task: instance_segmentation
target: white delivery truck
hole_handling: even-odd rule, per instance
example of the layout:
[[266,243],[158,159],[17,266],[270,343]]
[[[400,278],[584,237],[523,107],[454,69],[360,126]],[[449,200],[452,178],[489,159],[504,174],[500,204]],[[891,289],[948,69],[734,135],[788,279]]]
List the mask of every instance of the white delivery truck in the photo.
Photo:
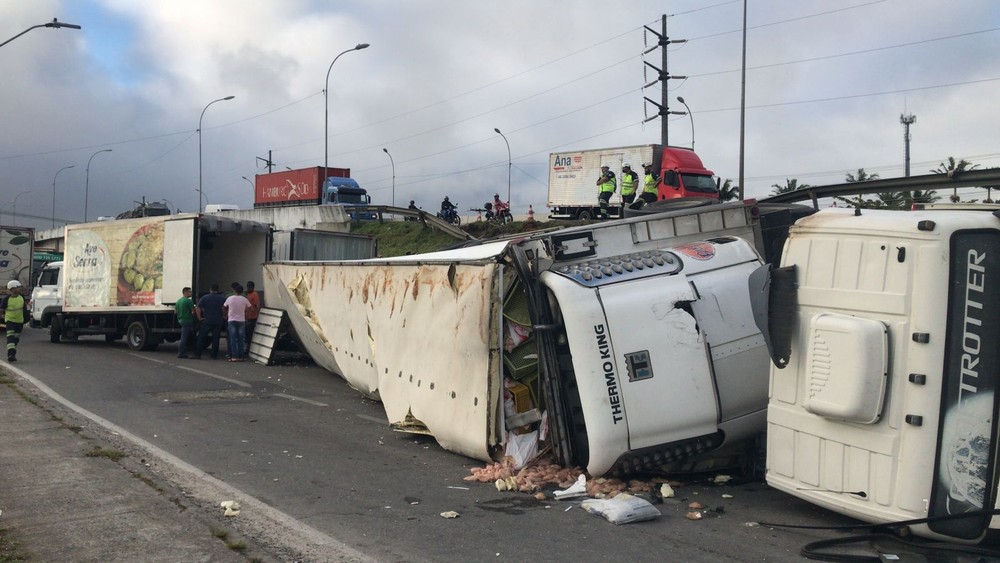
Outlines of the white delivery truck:
[[719,180],[711,170],[706,169],[695,152],[686,148],[647,144],[632,146],[558,152],[549,154],[548,196],[547,201],[552,219],[572,219],[587,220],[596,218],[600,215],[597,181],[601,176],[601,166],[607,166],[615,174],[616,190],[610,201],[609,215],[619,218],[621,211],[621,178],[623,165],[628,164],[637,175],[636,194],[642,193],[644,176],[643,164],[650,164],[659,181],[657,188],[657,201],[681,198],[703,198],[711,202],[719,202]]
[[912,211],[825,209],[791,226],[779,269],[772,271],[768,288],[755,277],[753,295],[769,298],[769,318],[760,322],[772,350],[767,439],[767,481],[773,487],[827,508],[872,523],[928,519],[909,528],[918,535],[959,542],[977,542],[1000,524],[988,511],[999,507],[1000,469],[998,462],[998,430],[1000,359],[1000,207],[984,205],[933,205]]
[[582,466],[595,476],[608,472],[633,473],[692,464],[714,454],[732,456],[748,451],[764,430],[768,366],[766,345],[753,321],[747,289],[748,275],[762,264],[753,242],[761,238],[756,206],[730,203],[626,219],[434,253],[381,259],[333,262],[278,262],[265,264],[265,285],[271,304],[287,311],[298,338],[318,364],[344,377],[353,387],[382,401],[389,420],[397,429],[430,434],[445,448],[481,460],[498,459],[516,443],[524,449],[552,447],[561,463]]
[[239,221],[216,215],[180,214],[70,225],[65,228],[65,261],[46,264],[39,276],[39,283],[32,295],[31,325],[50,328],[50,341],[74,340],[83,335],[102,335],[109,341],[125,338],[129,347],[135,350],[151,350],[164,340],[176,341],[180,334],[173,307],[185,287],[192,287],[196,296],[207,291],[214,282],[225,288],[233,281],[259,280],[262,263],[269,259],[271,228],[267,225],[250,221]]
[[34,230],[30,228],[9,226],[0,226],[0,294],[7,294],[7,283],[13,280],[19,281],[24,288],[29,288],[33,281],[32,271],[33,265],[34,241]]

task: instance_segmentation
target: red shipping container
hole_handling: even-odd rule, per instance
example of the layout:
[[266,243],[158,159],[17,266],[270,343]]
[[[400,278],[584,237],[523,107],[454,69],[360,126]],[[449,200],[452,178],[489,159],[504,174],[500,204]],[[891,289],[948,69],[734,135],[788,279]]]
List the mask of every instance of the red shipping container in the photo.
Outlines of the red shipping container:
[[[323,167],[313,167],[309,168],[256,175],[254,207],[288,206],[303,205],[316,205],[322,203],[322,195],[321,185],[324,179]],[[326,177],[350,177],[350,169],[330,167],[326,169]]]

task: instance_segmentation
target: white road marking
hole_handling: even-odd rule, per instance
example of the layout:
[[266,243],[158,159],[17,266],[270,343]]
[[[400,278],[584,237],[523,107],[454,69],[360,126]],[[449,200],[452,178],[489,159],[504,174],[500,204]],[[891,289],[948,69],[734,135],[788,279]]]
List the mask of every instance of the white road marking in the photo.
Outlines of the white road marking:
[[275,393],[272,395],[279,397],[295,401],[299,401],[303,402],[317,406],[323,407],[330,406],[327,404],[295,396],[282,393]]

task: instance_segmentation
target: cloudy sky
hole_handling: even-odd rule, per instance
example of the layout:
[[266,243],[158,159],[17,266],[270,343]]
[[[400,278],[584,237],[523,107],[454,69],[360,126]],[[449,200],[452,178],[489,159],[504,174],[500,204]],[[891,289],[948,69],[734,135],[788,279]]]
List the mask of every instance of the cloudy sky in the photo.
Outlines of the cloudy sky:
[[[657,111],[642,98],[661,99],[661,86],[642,87],[656,78],[644,61],[660,66],[660,51],[642,55],[657,40],[643,26],[659,30],[665,14],[671,44],[668,71],[679,78],[668,81],[670,110],[685,110],[675,97],[682,96],[692,111],[697,152],[717,176],[738,179],[743,0],[608,1],[198,0],[0,0],[0,42],[56,17],[82,30],[37,28],[0,47],[0,220],[43,228],[85,218],[118,214],[142,199],[165,200],[183,212],[197,209],[199,180],[199,118],[205,109],[202,132],[202,184],[206,202],[252,206],[251,181],[269,154],[277,171],[324,164],[324,80],[335,56],[363,42],[369,49],[345,53],[331,69],[329,95],[329,165],[349,168],[377,203],[404,205],[411,199],[431,210],[447,194],[464,210],[508,189],[507,146],[493,128],[503,131],[510,143],[514,213],[545,209],[548,153],[556,151],[656,143],[661,139],[659,121],[642,122]],[[748,196],[763,196],[790,177],[809,184],[836,183],[858,168],[887,177],[903,176],[904,146],[900,114],[912,112],[911,174],[924,174],[951,155],[987,167],[1000,166],[1000,108],[994,93],[1000,84],[1000,5],[992,0],[957,0],[947,5],[931,0],[748,0],[747,35],[745,187]],[[692,137],[689,116],[670,116],[669,142],[690,147]]]

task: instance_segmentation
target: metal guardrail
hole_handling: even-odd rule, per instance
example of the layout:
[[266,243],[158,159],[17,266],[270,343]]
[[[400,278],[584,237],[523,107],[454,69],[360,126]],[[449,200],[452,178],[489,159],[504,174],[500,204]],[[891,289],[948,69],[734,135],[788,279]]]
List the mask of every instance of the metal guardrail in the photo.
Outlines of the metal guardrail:
[[822,186],[812,186],[781,194],[760,198],[758,203],[791,203],[812,200],[814,207],[819,198],[832,197],[841,197],[890,192],[938,190],[967,187],[1000,187],[1000,168],[964,171],[952,175],[942,174],[934,174],[828,185]]
[[453,224],[442,219],[432,212],[385,205],[353,205],[344,207],[344,211],[349,214],[360,213],[374,213],[380,222],[384,221],[384,215],[398,215],[414,218],[426,226],[429,225],[460,239],[469,240],[476,240],[476,238]]

